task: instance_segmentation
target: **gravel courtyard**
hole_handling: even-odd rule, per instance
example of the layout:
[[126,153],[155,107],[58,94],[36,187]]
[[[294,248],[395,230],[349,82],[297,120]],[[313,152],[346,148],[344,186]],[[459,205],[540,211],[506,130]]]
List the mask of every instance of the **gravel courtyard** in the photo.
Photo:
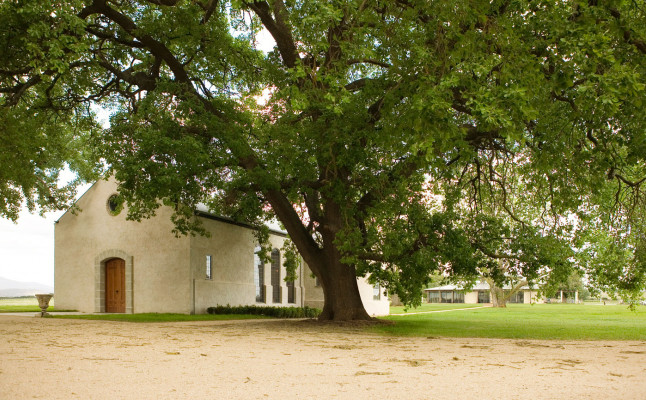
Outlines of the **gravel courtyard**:
[[304,321],[263,320],[168,323],[136,323],[49,319],[2,314],[0,321],[0,399],[328,399],[440,399],[457,398],[544,399],[567,398],[602,399],[643,399],[646,394],[646,342],[536,341],[497,339],[406,338],[381,336],[363,332],[359,327],[343,327]]

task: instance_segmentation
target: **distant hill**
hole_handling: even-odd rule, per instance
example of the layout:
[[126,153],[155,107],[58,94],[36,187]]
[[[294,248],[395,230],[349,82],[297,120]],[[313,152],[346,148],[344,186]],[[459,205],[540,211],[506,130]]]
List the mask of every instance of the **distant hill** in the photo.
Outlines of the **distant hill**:
[[54,289],[52,286],[42,284],[33,282],[24,282],[16,281],[0,277],[0,297],[12,297],[31,296],[38,293],[53,293]]

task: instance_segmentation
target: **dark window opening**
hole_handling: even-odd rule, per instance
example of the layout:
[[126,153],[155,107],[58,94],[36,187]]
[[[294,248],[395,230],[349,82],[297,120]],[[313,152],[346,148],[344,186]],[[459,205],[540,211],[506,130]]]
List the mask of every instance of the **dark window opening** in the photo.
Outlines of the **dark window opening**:
[[280,273],[280,250],[274,249],[271,254],[271,273],[272,295],[272,299],[273,303],[280,303],[281,301]]
[[523,291],[519,291],[510,296],[509,300],[506,302],[511,303],[524,303],[524,293]]
[[286,283],[288,294],[288,303],[295,303],[295,286],[294,281],[288,281]]
[[264,271],[264,264],[261,260],[257,252],[254,255],[254,280],[255,286],[256,302],[265,303]]
[[115,216],[119,214],[123,208],[123,204],[118,195],[114,194],[108,198],[107,205],[108,211],[111,215]]
[[490,292],[486,290],[482,290],[478,291],[478,303],[490,303]]

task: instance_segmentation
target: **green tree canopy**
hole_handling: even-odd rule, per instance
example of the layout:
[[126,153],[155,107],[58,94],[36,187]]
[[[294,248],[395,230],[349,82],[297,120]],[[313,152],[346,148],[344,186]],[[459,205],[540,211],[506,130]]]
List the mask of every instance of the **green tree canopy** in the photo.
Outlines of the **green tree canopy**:
[[[368,319],[358,293],[355,276],[366,274],[408,302],[415,302],[432,271],[472,277],[499,259],[511,260],[532,277],[550,261],[548,238],[572,213],[584,224],[593,219],[612,224],[618,236],[643,239],[643,223],[646,140],[643,104],[645,90],[646,30],[643,1],[424,1],[410,0],[302,1],[134,0],[54,1],[18,0],[0,3],[4,32],[0,46],[16,50],[4,53],[0,72],[3,114],[67,111],[62,132],[71,132],[86,105],[97,102],[113,110],[110,128],[90,136],[115,174],[133,219],[146,218],[159,206],[158,198],[176,207],[176,227],[184,233],[198,229],[192,211],[197,203],[206,202],[213,211],[257,224],[275,216],[281,221],[301,255],[322,284],[326,300],[321,319]],[[275,40],[274,50],[267,54],[255,49],[256,36],[264,28]],[[75,125],[87,134],[90,126]]]
[[[0,5],[0,56],[2,63],[0,70],[0,172],[0,217],[16,220],[21,209],[26,206],[29,211],[45,212],[69,207],[74,198],[76,186],[83,180],[96,178],[100,166],[95,163],[96,158],[87,145],[88,135],[98,127],[92,117],[88,103],[70,102],[63,104],[52,100],[58,98],[65,89],[58,85],[57,76],[73,62],[60,56],[64,44],[56,44],[55,32],[48,32],[53,26],[42,18],[43,9],[35,4],[8,2]],[[66,166],[76,171],[80,178],[66,184],[60,184],[59,174]],[[56,58],[46,65],[38,60],[46,57]],[[45,33],[38,34],[39,29]]]

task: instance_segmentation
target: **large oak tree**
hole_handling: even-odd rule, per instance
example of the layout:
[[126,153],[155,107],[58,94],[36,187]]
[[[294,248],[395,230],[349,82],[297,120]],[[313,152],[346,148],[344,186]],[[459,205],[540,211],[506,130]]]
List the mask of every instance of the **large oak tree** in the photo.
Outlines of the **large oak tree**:
[[[326,298],[322,319],[368,319],[358,294],[356,276],[366,274],[413,304],[434,270],[467,277],[494,270],[497,262],[513,263],[525,276],[536,277],[542,269],[559,271],[548,237],[564,238],[561,220],[575,214],[581,223],[612,223],[627,250],[642,243],[646,144],[644,103],[646,76],[646,29],[643,1],[551,1],[499,0],[491,1],[363,0],[345,1],[93,0],[17,0],[0,3],[2,60],[0,79],[2,115],[32,122],[31,115],[50,115],[64,127],[90,140],[112,168],[133,219],[149,217],[162,201],[176,208],[175,222],[180,232],[198,231],[192,211],[202,201],[214,211],[256,224],[275,216],[283,225],[297,249],[321,283]],[[101,104],[112,111],[111,126],[100,132],[89,128],[89,104]],[[631,281],[635,289],[643,283],[644,259],[637,250]],[[254,48],[260,31],[268,32],[276,43],[268,55]]]

